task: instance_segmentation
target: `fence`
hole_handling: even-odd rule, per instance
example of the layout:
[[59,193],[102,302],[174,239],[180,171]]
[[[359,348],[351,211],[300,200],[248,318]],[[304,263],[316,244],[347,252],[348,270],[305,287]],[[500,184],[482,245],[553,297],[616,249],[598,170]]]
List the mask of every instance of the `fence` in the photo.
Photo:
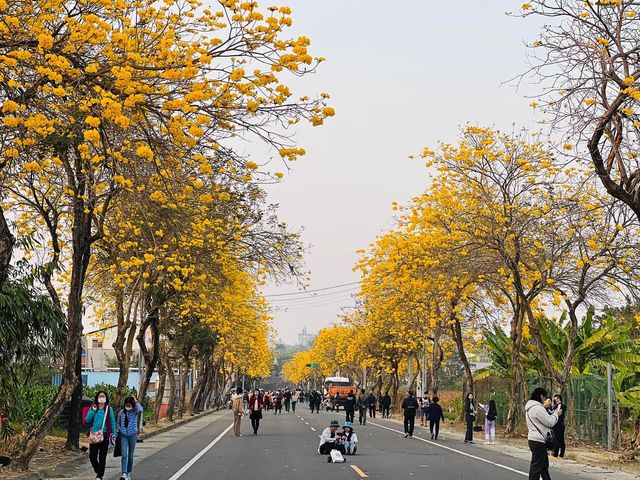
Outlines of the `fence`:
[[[578,440],[607,446],[607,382],[606,378],[594,375],[583,375],[569,379],[563,392],[563,398],[568,407],[566,422],[568,436]],[[490,377],[476,382],[476,397],[479,402],[486,403],[491,399],[495,400],[498,412],[497,426],[504,426],[508,414],[511,380]],[[552,392],[552,382],[551,378],[529,378],[521,385],[517,421],[520,429],[525,429],[524,414],[524,406],[531,390],[539,385]],[[617,407],[614,402],[614,426],[616,423]],[[619,433],[614,431],[614,437]]]

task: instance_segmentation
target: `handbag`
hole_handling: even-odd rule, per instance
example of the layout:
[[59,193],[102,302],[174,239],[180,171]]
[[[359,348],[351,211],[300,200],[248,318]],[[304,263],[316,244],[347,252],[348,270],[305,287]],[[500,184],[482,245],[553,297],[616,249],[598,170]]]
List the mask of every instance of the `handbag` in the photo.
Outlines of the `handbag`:
[[528,414],[528,410],[526,414],[526,415],[528,419],[529,419],[536,429],[545,440],[545,444],[546,448],[550,451],[554,449],[555,445],[555,439],[552,430],[548,431],[546,435],[547,436],[545,436]]
[[106,423],[107,416],[109,413],[109,407],[107,406],[105,410],[105,412],[102,426],[100,430],[95,432],[91,431],[90,435],[89,436],[89,444],[96,444],[100,443],[104,441],[104,434],[103,430]]
[[120,457],[122,456],[121,443],[121,435],[122,434],[118,433],[115,439],[114,453],[113,457]]

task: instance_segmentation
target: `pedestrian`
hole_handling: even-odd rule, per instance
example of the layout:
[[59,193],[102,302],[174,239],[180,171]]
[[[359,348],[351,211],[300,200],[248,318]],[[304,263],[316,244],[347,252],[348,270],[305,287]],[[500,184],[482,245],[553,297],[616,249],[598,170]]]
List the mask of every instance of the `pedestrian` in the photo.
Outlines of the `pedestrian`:
[[560,408],[560,415],[558,418],[558,422],[554,425],[553,430],[555,445],[552,453],[554,457],[564,458],[565,450],[565,419],[567,406],[563,402],[563,397],[559,394],[555,394],[553,402],[556,409]]
[[379,411],[382,415],[383,419],[384,418],[383,409],[383,396],[381,390],[378,392],[377,401]]
[[552,398],[546,398],[543,404],[544,407],[550,415],[551,413],[552,415],[553,411]]
[[430,404],[429,396],[428,395],[428,391],[425,391],[422,398],[420,400],[420,412],[421,426],[425,426],[429,417],[428,412]]
[[142,406],[135,397],[127,397],[124,402],[124,409],[119,412],[117,422],[118,430],[120,434],[121,454],[121,469],[122,473],[119,480],[130,480],[133,467],[135,447],[137,443],[138,425],[138,417],[143,411]]
[[465,402],[465,409],[466,427],[466,431],[464,443],[468,443],[473,444],[473,426],[476,416],[476,412],[473,393],[469,392],[467,395]]
[[488,404],[484,404],[478,403],[478,404],[485,412],[485,445],[495,445],[495,424],[497,416],[497,409],[495,400],[490,400]]
[[96,393],[93,405],[87,412],[83,422],[90,425],[89,444],[90,442],[89,453],[90,461],[96,475],[96,480],[102,480],[106,469],[106,459],[110,443],[115,444],[116,420],[113,410],[110,406],[108,396],[106,391],[101,390]]
[[547,392],[543,387],[538,387],[532,393],[530,399],[526,404],[525,409],[525,414],[528,431],[528,443],[532,454],[529,472],[529,480],[539,480],[541,476],[543,480],[551,480],[549,472],[549,461],[547,451],[553,449],[553,441],[551,433],[551,429],[557,424],[558,420],[562,413],[560,408],[555,409],[552,414],[548,413],[543,404],[547,396]]
[[359,425],[366,425],[367,409],[367,398],[368,398],[366,394],[365,389],[361,389],[358,397],[357,402],[359,413]]
[[336,412],[339,412],[340,400],[340,395],[337,391],[334,397],[334,407]]
[[340,451],[344,455],[346,452],[343,442],[342,434],[338,433],[339,423],[337,420],[332,420],[329,426],[325,428],[320,436],[320,441],[318,449],[318,454],[330,454],[331,450],[335,449]]
[[429,410],[428,409],[429,427],[432,441],[438,439],[440,424],[440,420],[444,421],[445,419],[442,407],[438,404],[439,400],[438,396],[434,396],[431,400]]
[[316,413],[319,414],[319,410],[322,402],[322,395],[319,391],[315,391],[315,401]]
[[281,415],[282,411],[282,405],[283,399],[282,392],[279,390],[275,395],[274,415],[279,414]]
[[372,390],[367,398],[367,404],[369,411],[369,416],[372,418],[376,418],[376,397],[373,392],[373,390]]
[[270,392],[266,391],[263,397],[263,408],[266,408],[267,411],[271,409],[272,407],[271,401],[271,397]]
[[291,395],[291,402],[292,412],[295,413],[296,405],[298,403],[300,396],[299,392],[296,390],[294,390]]
[[358,439],[357,435],[354,431],[352,422],[345,422],[342,433],[343,439],[343,444],[347,455],[352,455],[356,454],[357,448]]
[[262,411],[264,403],[263,397],[260,394],[259,390],[254,390],[253,394],[249,399],[249,415],[254,434],[257,435],[259,427],[260,419],[262,419]]
[[382,409],[381,414],[382,412],[382,416],[384,419],[386,414],[386,418],[390,418],[390,414],[391,400],[392,402],[391,395],[390,397],[388,390],[382,398]]
[[349,422],[353,422],[354,418],[356,403],[356,397],[354,391],[350,390],[346,398],[345,407],[346,417],[345,421]]
[[412,391],[409,391],[407,397],[403,401],[401,405],[404,415],[404,436],[412,438],[414,429],[415,419],[419,405],[419,404]]
[[240,431],[242,417],[244,414],[244,399],[243,392],[241,387],[237,387],[236,392],[232,397],[232,409],[234,417],[234,435],[238,437],[241,436],[241,429]]
[[286,389],[283,396],[284,400],[285,412],[288,413],[290,412],[292,395],[289,389]]

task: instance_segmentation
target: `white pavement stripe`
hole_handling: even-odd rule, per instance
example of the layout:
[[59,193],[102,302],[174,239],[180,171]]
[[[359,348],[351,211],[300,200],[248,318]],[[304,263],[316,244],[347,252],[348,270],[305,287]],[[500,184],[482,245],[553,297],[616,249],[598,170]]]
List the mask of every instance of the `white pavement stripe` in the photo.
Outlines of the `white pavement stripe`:
[[197,454],[175,474],[168,480],[176,480],[178,479],[205,454],[222,439],[224,435],[230,431],[233,427],[233,422],[217,437],[202,450]]
[[316,432],[315,431],[317,430],[313,427],[310,427],[312,431]]
[[[528,476],[528,473],[488,460],[484,458],[473,455],[450,447],[418,437],[412,437],[418,440],[440,448],[448,450],[473,459],[513,472],[524,476]],[[368,422],[371,424],[376,426],[399,434],[404,435],[404,433],[398,430],[393,429],[373,422]]]

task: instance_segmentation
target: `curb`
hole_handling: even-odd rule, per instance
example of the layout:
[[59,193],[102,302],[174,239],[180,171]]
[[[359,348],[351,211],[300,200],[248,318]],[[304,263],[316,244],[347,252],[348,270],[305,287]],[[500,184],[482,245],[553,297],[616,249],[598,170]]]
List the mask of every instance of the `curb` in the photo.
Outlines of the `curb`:
[[[88,463],[88,456],[83,453],[74,458],[56,465],[55,470],[48,469],[38,470],[31,472],[26,472],[22,475],[17,476],[14,480],[44,480],[52,478],[73,478],[74,475],[68,476],[62,472],[66,469],[73,469],[84,464]],[[202,412],[165,426],[148,433],[142,433],[139,439],[144,440],[174,429],[192,422],[205,416],[221,411],[221,409],[212,409]]]

